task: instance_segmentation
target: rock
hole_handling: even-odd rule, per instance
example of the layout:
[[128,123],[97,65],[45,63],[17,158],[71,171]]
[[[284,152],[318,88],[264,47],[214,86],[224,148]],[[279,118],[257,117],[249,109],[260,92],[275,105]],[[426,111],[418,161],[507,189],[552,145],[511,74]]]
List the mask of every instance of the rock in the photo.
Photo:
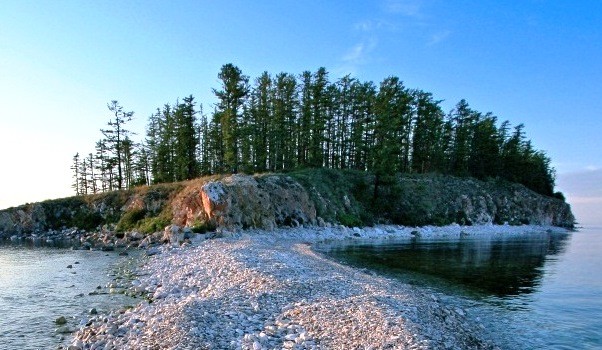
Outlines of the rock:
[[326,227],[326,223],[322,217],[317,217],[317,223],[319,227]]
[[174,244],[178,244],[184,241],[184,233],[181,227],[177,225],[167,225],[169,226],[165,227],[163,236],[161,240],[162,242]]
[[126,234],[126,238],[131,241],[136,241],[144,239],[144,235],[141,233],[137,231],[131,231]]
[[151,256],[156,255],[161,253],[159,249],[160,248],[154,247],[150,247],[146,252],[147,256]]
[[110,244],[107,244],[100,247],[101,252],[102,251],[114,251],[114,245]]
[[65,317],[63,316],[61,316],[55,319],[55,324],[62,325],[67,323],[67,321]]
[[454,310],[457,314],[463,317],[465,316],[465,311],[460,308],[456,307]]
[[290,341],[295,341],[296,338],[297,340],[298,335],[296,334],[288,334],[285,336],[285,340]]
[[74,267],[70,264],[69,265],[68,264],[66,268],[70,269]]
[[97,309],[95,308],[93,308],[89,310],[89,314],[94,315],[98,314]]
[[73,331],[69,326],[62,326],[56,329],[55,328],[55,333],[59,334],[63,334],[70,333]]

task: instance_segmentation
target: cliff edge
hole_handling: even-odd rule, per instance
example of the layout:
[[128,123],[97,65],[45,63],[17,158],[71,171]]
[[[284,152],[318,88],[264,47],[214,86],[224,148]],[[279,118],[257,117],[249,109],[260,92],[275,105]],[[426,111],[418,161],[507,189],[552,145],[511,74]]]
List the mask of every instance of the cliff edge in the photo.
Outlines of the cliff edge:
[[414,226],[425,225],[444,225],[454,223],[465,225],[492,223],[513,225],[528,224],[573,227],[575,219],[568,204],[560,199],[540,195],[520,185],[498,181],[483,182],[473,179],[439,175],[402,175],[380,180],[377,187],[374,176],[364,172],[312,169],[286,174],[276,174],[213,176],[179,183],[145,186],[129,190],[51,200],[7,209],[0,211],[0,237],[26,236],[47,231],[77,228],[90,231],[112,231],[122,235],[126,232],[136,232],[142,235],[163,231],[165,227],[173,224],[200,233],[217,229],[236,229],[253,228],[272,229],[280,226],[323,225],[338,223],[348,226],[358,226],[379,223],[390,223]]

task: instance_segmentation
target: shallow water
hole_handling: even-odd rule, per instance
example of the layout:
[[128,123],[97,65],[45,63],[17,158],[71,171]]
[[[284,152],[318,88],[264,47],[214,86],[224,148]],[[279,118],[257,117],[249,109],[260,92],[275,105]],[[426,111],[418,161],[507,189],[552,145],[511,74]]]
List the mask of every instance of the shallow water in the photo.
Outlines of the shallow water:
[[446,302],[455,303],[467,309],[470,314],[479,318],[489,336],[503,349],[602,349],[602,275],[599,271],[602,266],[602,228],[585,228],[570,234],[552,234],[548,233],[508,235],[474,235],[460,238],[434,239],[419,238],[394,241],[339,243],[317,246],[316,249],[346,263],[371,269],[379,273],[394,277],[409,283],[425,286],[448,296]]
[[84,251],[53,247],[44,247],[28,245],[0,244],[0,349],[52,349],[63,343],[62,338],[69,337],[55,334],[56,325],[53,321],[60,316],[67,318],[69,327],[76,328],[82,319],[86,319],[89,310],[94,307],[100,312],[133,303],[132,299],[120,294],[88,295],[99,286],[103,287],[100,291],[107,291],[106,286],[118,268],[123,268],[131,259],[118,256],[117,252]]

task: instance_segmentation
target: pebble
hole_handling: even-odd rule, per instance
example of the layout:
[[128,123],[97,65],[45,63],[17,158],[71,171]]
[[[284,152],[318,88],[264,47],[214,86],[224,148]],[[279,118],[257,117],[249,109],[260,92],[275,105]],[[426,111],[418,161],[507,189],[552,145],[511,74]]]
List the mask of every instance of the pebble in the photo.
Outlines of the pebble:
[[[484,337],[480,322],[471,319],[469,314],[459,305],[451,305],[448,298],[438,296],[421,287],[374,275],[331,261],[312,251],[309,244],[329,240],[357,239],[353,236],[359,234],[365,239],[412,238],[416,229],[393,226],[357,229],[324,226],[315,228],[276,229],[270,232],[257,230],[222,233],[220,238],[202,240],[186,246],[168,245],[149,248],[136,278],[127,285],[107,284],[110,292],[126,291],[143,295],[142,301],[131,309],[114,310],[100,317],[90,312],[91,318],[75,333],[72,345],[84,349],[121,348],[140,349],[166,348],[191,349],[278,349],[282,348],[315,349],[440,349],[492,349],[497,348]],[[463,227],[457,226],[420,228],[421,237],[468,234],[479,235],[482,231],[508,233],[518,229],[513,226],[483,226]]]

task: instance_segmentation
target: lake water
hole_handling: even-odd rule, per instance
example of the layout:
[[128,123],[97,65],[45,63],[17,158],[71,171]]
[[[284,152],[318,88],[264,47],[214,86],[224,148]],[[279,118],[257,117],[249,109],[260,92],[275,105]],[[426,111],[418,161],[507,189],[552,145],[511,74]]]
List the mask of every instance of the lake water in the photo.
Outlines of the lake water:
[[463,306],[472,316],[479,317],[487,335],[503,349],[602,349],[602,255],[602,228],[591,227],[568,234],[553,234],[549,233],[510,235],[479,235],[450,239],[429,239],[423,238],[375,243],[371,242],[337,243],[315,247],[320,251],[348,264],[369,268],[379,273],[394,277],[409,283],[425,286],[445,295],[445,301]]
[[[66,337],[55,333],[57,326],[53,321],[60,316],[67,318],[69,327],[76,328],[81,321],[87,317],[90,309],[95,308],[100,312],[137,303],[131,299],[121,294],[88,295],[91,291],[107,292],[106,284],[111,280],[117,271],[130,268],[133,263],[132,259],[118,256],[117,252],[85,251],[62,248],[7,244],[0,244],[0,349],[55,349],[66,341],[61,339]],[[103,288],[97,290],[98,285]]]

